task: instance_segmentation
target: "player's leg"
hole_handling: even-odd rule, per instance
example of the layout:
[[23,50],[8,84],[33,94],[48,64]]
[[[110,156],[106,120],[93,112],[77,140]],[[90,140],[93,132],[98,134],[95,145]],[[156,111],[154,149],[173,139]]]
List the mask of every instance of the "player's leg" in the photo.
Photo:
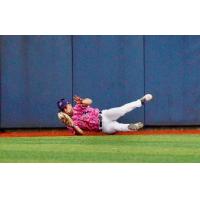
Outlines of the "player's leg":
[[112,121],[108,124],[104,125],[102,131],[106,133],[110,134],[120,131],[133,131],[141,129],[144,126],[143,123],[140,122],[136,123],[126,124],[120,123],[116,121]]
[[104,116],[113,121],[117,120],[118,119],[127,113],[135,109],[136,108],[140,107],[146,102],[151,100],[152,99],[152,95],[148,94],[146,95],[140,99],[139,99],[136,101],[129,103],[126,104],[120,107],[108,109],[107,110],[103,110],[102,113]]
[[129,103],[126,104],[122,106],[118,107],[105,110],[102,111],[103,116],[104,115],[111,120],[114,121],[118,119],[127,113],[133,110],[138,107],[141,107],[142,105],[141,101],[139,100]]

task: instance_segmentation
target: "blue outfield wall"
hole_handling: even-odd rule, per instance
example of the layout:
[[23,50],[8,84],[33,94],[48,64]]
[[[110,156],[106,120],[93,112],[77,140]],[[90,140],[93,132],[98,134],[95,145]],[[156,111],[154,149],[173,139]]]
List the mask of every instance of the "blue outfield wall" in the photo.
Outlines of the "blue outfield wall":
[[64,127],[57,119],[56,113],[57,113],[56,101],[60,98],[67,97],[72,101],[72,96],[76,94],[85,97],[91,97],[94,102],[94,106],[101,109],[119,106],[130,101],[137,99],[146,93],[151,92],[155,97],[154,101],[149,104],[144,108],[140,108],[130,113],[121,119],[122,122],[127,122],[142,121],[147,125],[198,125],[200,121],[200,88],[199,84],[200,70],[200,36],[0,36],[0,72],[1,90],[0,101],[1,105],[0,128]]
[[[143,51],[143,36],[75,36],[73,38],[73,79],[73,92],[82,96],[87,96],[92,98],[95,106],[101,109],[107,109],[113,107],[117,107],[141,97],[144,93],[144,74]],[[144,109],[142,108],[130,113],[120,120],[126,122],[140,121],[144,122]]]
[[72,97],[72,64],[71,37],[69,36],[1,36],[1,55],[1,127],[5,128],[24,127],[53,127],[62,126],[58,122],[56,114],[57,110],[56,105],[56,101],[60,98],[67,96],[70,98]]
[[200,74],[200,36],[145,36],[145,90],[154,93],[155,99],[149,106],[146,106],[145,113],[145,123],[148,125],[196,125],[200,124]]

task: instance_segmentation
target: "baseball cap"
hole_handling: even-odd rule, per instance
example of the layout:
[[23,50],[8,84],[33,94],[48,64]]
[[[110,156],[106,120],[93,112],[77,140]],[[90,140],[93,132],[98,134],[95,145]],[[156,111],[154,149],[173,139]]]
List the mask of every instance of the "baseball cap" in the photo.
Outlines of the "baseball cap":
[[58,108],[61,110],[63,110],[64,109],[66,105],[70,103],[67,99],[60,99],[57,103]]

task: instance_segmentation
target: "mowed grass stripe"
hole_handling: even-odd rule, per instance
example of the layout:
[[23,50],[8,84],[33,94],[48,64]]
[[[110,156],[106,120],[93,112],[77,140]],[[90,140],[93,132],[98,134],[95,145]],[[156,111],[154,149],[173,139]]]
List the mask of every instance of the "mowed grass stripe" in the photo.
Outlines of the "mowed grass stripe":
[[200,162],[200,135],[153,135],[149,136],[145,135],[137,135],[133,136],[117,136],[101,137],[97,136],[83,137],[48,137],[4,138],[0,138],[0,162]]

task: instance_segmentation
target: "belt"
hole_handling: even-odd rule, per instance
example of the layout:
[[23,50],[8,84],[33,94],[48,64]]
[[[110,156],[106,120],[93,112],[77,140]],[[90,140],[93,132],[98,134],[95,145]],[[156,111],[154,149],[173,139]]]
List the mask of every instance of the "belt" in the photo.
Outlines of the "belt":
[[99,115],[99,128],[101,131],[102,127],[102,114],[101,116],[102,112],[100,110]]

